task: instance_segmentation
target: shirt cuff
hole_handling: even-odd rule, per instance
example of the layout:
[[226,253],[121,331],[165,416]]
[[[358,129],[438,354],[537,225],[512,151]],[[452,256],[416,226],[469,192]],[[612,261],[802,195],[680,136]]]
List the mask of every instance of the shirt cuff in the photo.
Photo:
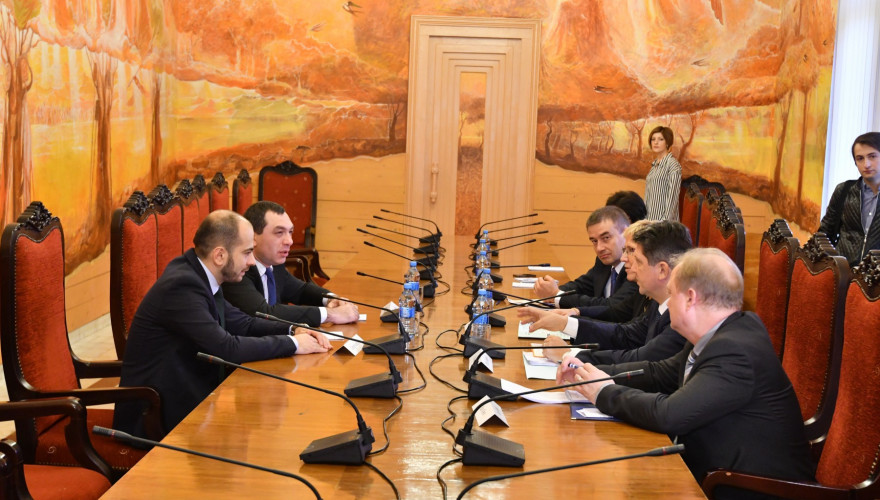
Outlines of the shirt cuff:
[[554,303],[556,308],[559,308],[560,306],[561,295],[563,292],[561,289],[557,294],[557,295],[554,299]]
[[565,327],[562,331],[566,334],[573,338],[577,338],[578,328],[578,321],[575,317],[569,316],[567,320],[567,323]]
[[327,320],[328,313],[327,312],[327,308],[325,307],[318,307],[320,314],[320,323],[325,323]]
[[[331,299],[332,298],[324,297],[322,299],[322,303],[325,307]],[[331,292],[329,292],[325,295],[329,295],[335,297],[337,295]]]
[[295,347],[296,351],[297,350],[299,349],[298,342],[295,337],[294,334],[295,330],[293,326],[291,324],[289,332],[289,337],[293,343]]

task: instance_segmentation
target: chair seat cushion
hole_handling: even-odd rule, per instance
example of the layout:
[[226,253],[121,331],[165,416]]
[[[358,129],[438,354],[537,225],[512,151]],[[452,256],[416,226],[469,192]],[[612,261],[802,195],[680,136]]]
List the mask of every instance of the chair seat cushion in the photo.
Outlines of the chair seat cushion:
[[[36,454],[36,463],[50,465],[71,465],[77,463],[67,447],[64,431],[69,419],[64,418],[49,428],[39,436]],[[112,468],[126,470],[133,466],[145,455],[147,450],[140,450],[124,444],[108,437],[90,434],[91,442],[98,453]],[[105,409],[87,409],[87,428],[91,429],[95,425],[112,428],[113,410]]]
[[95,471],[80,467],[74,467],[39,465],[24,465],[24,471],[26,484],[31,495],[35,500],[52,499],[77,500],[94,499],[98,498],[110,488],[111,484],[106,477]]

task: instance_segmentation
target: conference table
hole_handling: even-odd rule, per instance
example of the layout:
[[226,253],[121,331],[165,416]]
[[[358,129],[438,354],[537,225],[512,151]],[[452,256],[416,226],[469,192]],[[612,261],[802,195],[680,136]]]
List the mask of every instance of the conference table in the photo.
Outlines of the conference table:
[[[353,410],[342,399],[239,369],[230,374],[223,383],[163,439],[163,443],[244,461],[300,475],[314,485],[324,499],[395,498],[393,488],[372,468],[362,465],[306,465],[298,456],[313,440],[358,428]],[[470,264],[472,238],[445,236],[437,297],[426,300],[424,322],[429,328],[423,347],[411,356],[391,356],[402,375],[399,392],[423,385],[420,369],[427,383],[423,389],[401,394],[402,408],[388,420],[388,442],[383,433],[383,419],[399,405],[396,399],[362,398],[353,399],[376,438],[372,451],[386,449],[367,460],[390,478],[404,499],[437,499],[445,497],[436,476],[440,466],[455,458],[452,436],[440,428],[452,409],[457,417],[444,425],[454,433],[463,426],[475,401],[450,399],[465,395],[429,374],[429,365],[438,355],[455,354],[435,361],[432,368],[436,376],[462,391],[468,388],[462,378],[468,359],[438,345],[459,348],[455,331],[469,318],[464,310],[471,298],[462,293],[470,277],[465,267]],[[455,498],[467,485],[485,477],[633,454],[671,444],[668,436],[643,430],[622,422],[571,420],[569,405],[534,404],[520,400],[499,402],[510,425],[488,424],[479,429],[525,446],[525,465],[520,468],[451,464],[442,471],[448,498]],[[465,499],[573,498],[705,498],[679,455],[628,460],[481,484],[467,492]],[[303,483],[290,478],[156,447],[108,491],[104,498],[315,498]],[[334,342],[332,352],[249,363],[249,367],[340,392],[350,380],[389,370],[385,356],[338,352],[342,342]],[[381,306],[397,300],[402,286],[357,275],[357,270],[399,281],[408,265],[405,259],[366,246],[325,286],[343,297]],[[548,244],[541,241],[500,251],[497,259],[502,266],[556,262]],[[368,339],[394,334],[397,325],[378,321],[379,311],[360,307],[367,320],[353,325],[324,325],[331,330]],[[504,359],[494,360],[494,375],[534,389],[553,386],[553,380],[527,380],[520,351],[510,351]],[[501,312],[508,325],[492,328],[492,341],[507,345],[529,345],[517,337],[516,309]],[[520,267],[495,270],[504,279],[495,289],[534,299],[532,290],[512,287],[514,273],[528,272]],[[556,275],[562,282],[568,279],[564,272]]]

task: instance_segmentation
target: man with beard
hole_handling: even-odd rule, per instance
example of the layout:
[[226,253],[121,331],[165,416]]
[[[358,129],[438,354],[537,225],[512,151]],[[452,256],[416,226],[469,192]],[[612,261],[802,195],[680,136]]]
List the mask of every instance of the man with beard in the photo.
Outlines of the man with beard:
[[[170,262],[163,273],[143,299],[133,318],[124,355],[120,386],[147,386],[156,389],[161,397],[163,430],[169,431],[197,406],[222,381],[223,373],[218,367],[197,359],[196,354],[202,352],[236,363],[242,363],[292,355],[325,352],[330,349],[329,341],[320,333],[304,329],[293,329],[283,324],[250,317],[225,301],[220,287],[222,283],[240,281],[253,262],[254,233],[249,221],[232,211],[218,210],[208,215],[199,227],[193,239],[194,247]],[[145,402],[117,403],[113,428],[139,436],[145,436],[143,417]]]

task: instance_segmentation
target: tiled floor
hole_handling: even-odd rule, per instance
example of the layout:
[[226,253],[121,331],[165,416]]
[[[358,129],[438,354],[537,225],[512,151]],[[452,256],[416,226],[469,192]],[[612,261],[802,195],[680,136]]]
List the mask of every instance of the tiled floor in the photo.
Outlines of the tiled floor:
[[[71,346],[75,354],[82,359],[95,361],[100,360],[112,360],[117,359],[111,329],[109,313],[69,333]],[[6,436],[14,432],[14,422],[0,422],[0,436]],[[4,373],[0,369],[0,379],[2,383],[0,387],[0,400],[8,401]],[[87,387],[97,382],[99,379],[88,379],[82,381],[83,387]]]

